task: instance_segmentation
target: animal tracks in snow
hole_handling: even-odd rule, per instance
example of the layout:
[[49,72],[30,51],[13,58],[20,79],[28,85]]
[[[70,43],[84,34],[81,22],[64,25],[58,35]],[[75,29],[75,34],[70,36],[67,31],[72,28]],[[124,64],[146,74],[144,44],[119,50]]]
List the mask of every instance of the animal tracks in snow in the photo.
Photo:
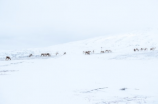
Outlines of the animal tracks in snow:
[[[15,70],[3,69],[4,70],[0,70],[0,75],[6,75],[11,72],[16,72],[20,70]],[[0,67],[6,67],[14,65],[16,65],[24,63],[23,61],[19,62],[12,62],[8,64],[6,64],[0,65]]]
[[85,100],[86,100],[91,104],[146,104],[147,101],[150,97],[138,95],[135,95],[129,92],[137,91],[139,90],[134,89],[130,89],[130,91],[126,91],[129,89],[125,88],[122,88],[114,89],[107,87],[100,87],[102,88],[91,89],[93,90],[79,91],[79,93],[77,94],[80,98],[81,97]]
[[15,72],[19,70],[0,70],[0,75],[7,75],[7,73],[11,72]]
[[23,63],[24,62],[11,62],[13,63],[2,65],[0,65],[0,67],[10,66],[11,65],[15,65]]
[[135,96],[131,97],[114,97],[110,99],[107,99],[107,101],[102,101],[94,104],[146,104],[146,99],[148,98],[144,96]]
[[91,93],[96,91],[100,91],[108,88],[109,87],[105,87],[101,88],[93,89],[88,91],[84,91],[81,93]]

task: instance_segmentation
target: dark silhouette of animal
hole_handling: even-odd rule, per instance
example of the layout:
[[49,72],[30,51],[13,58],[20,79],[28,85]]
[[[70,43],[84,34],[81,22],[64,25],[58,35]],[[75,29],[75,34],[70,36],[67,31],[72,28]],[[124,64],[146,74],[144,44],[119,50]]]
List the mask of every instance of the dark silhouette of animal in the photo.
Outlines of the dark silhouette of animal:
[[45,56],[45,53],[42,53],[41,56]]
[[109,53],[109,50],[105,50],[106,53]]
[[10,60],[12,59],[8,56],[6,56],[6,60]]
[[104,51],[101,51],[101,53],[104,53]]
[[139,51],[138,47],[137,49],[136,47],[136,51]]
[[133,50],[135,51],[135,52],[140,50],[137,48]]
[[136,50],[137,49],[134,49],[134,53]]
[[139,50],[144,51],[142,50],[146,51],[148,49],[146,48],[142,48]]
[[57,55],[60,53],[56,52],[56,56]]
[[46,56],[51,56],[51,54],[49,53],[47,53]]
[[34,55],[30,54],[29,57],[32,57]]
[[145,49],[145,51],[149,49],[145,48],[144,51]]
[[106,53],[111,53],[113,51],[109,50],[105,50]]
[[152,51],[153,51],[157,48],[155,47],[149,49]]
[[66,55],[66,53],[65,51],[63,55]]
[[86,54],[90,55],[90,51],[85,51],[85,56]]
[[51,56],[50,53],[42,53],[41,56]]
[[145,49],[143,48],[140,49],[141,51]]

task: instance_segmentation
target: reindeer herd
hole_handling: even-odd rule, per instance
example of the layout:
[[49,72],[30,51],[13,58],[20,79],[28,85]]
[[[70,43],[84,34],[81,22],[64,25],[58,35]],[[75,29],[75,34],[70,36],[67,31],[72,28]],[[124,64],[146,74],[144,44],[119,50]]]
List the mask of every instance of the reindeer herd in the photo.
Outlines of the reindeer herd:
[[[146,51],[149,49],[147,48],[139,48],[141,49],[136,48],[135,47],[134,52],[139,51]],[[49,53],[41,53],[41,57],[49,57],[52,55]],[[94,54],[94,50],[92,51],[83,51],[83,54],[88,55],[92,54],[93,52]],[[106,50],[104,51],[100,51],[100,53],[112,53],[112,51],[110,50]],[[153,47],[148,50],[153,51],[156,49],[156,48],[157,47]],[[6,61],[9,60],[10,60],[12,59],[8,56],[6,56]],[[27,57],[31,57],[34,55],[32,54],[31,54]],[[56,57],[59,53],[57,52],[55,53]],[[66,52],[64,52],[63,55],[66,55]]]
[[[82,52],[86,55],[91,55],[89,54],[94,53],[94,49],[91,53],[91,51],[84,51]],[[110,50],[106,50],[104,51],[100,51],[100,53],[112,53],[112,51]]]
[[[134,52],[139,51],[147,51],[148,49],[149,48],[139,48],[141,49],[136,48],[135,47]],[[149,49],[151,51],[153,51],[157,48],[155,47],[153,47]]]
[[[52,55],[49,53],[41,53],[41,55],[39,56],[44,57],[50,57]],[[7,61],[12,59],[8,56],[7,55],[5,60]],[[34,54],[30,54],[29,56],[28,54],[28,57],[32,57],[33,55]],[[57,52],[55,53],[56,57],[59,53]],[[66,55],[66,52],[64,52],[63,55]]]
[[101,51],[101,53],[112,53],[112,51],[110,50],[104,50],[106,51]]

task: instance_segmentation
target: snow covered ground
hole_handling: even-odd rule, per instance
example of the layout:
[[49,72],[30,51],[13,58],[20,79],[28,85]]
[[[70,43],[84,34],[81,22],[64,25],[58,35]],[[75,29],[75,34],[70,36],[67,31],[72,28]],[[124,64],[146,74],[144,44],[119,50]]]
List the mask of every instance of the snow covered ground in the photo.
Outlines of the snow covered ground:
[[[154,34],[128,34],[126,35],[121,35],[109,37],[102,37],[85,40],[58,45],[44,48],[21,50],[0,51],[0,104],[66,104],[158,104],[158,70],[157,66],[158,58],[158,50],[150,51],[149,48],[158,46],[158,36]],[[52,57],[40,57],[40,53],[47,53],[45,52],[51,53]],[[133,49],[135,48],[148,48],[148,51],[140,51],[134,52]],[[112,53],[100,53],[101,50],[108,50],[106,49],[112,50]],[[91,55],[87,55],[83,54],[83,51],[94,51]],[[9,56],[13,59],[10,61],[5,61],[5,56]],[[31,52],[34,56],[30,58],[28,56]],[[55,55],[56,52],[60,52],[58,56]],[[64,52],[67,52],[67,55],[63,55]]]

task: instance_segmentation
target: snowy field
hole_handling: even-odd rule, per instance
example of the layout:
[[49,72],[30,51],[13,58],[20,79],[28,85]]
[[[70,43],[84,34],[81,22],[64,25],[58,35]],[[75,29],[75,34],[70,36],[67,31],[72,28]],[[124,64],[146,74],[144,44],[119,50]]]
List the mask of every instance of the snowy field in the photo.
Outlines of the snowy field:
[[[149,34],[130,34],[118,36],[108,37],[102,37],[90,39],[58,45],[45,48],[30,49],[22,50],[12,50],[8,51],[2,50],[0,52],[0,104],[158,104],[158,64],[158,50],[150,51],[150,48],[158,46],[158,36]],[[133,49],[135,48],[148,48],[148,51],[140,51],[134,52]],[[52,57],[41,57],[40,53],[51,53]],[[83,54],[83,51],[94,51],[91,55],[87,55]],[[108,50],[112,50],[112,53],[100,53],[101,50]],[[5,61],[5,56],[9,56],[13,59],[10,61]],[[27,56],[32,53],[34,56],[30,58]],[[59,51],[59,56],[54,54]],[[67,52],[67,55],[63,55],[64,52]]]

